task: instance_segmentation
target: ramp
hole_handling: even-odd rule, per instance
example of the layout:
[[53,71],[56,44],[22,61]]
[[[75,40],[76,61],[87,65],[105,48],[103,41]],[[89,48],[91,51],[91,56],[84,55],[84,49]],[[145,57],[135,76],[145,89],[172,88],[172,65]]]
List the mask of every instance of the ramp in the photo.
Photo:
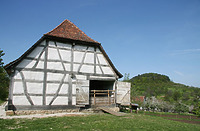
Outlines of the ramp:
[[0,106],[0,117],[6,116],[6,113],[5,108],[8,102],[7,101],[5,102],[1,105]]
[[119,112],[118,112],[108,109],[110,108],[104,107],[98,107],[99,109],[110,114],[117,116],[123,116],[127,114]]

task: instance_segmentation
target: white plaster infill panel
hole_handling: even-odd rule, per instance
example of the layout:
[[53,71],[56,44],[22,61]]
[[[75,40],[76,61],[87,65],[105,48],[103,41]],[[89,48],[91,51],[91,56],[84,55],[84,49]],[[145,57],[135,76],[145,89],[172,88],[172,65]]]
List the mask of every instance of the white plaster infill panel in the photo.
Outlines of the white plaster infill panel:
[[32,100],[34,105],[42,105],[42,103],[43,97],[41,96],[30,96]]
[[52,48],[48,48],[48,60],[60,60],[60,59],[57,49]]
[[75,45],[74,48],[76,50],[84,50],[84,52],[87,48],[87,46],[77,45]]
[[46,96],[46,105],[49,105],[54,96]]
[[68,105],[68,97],[62,96],[58,96],[54,101],[52,104],[53,105]]
[[26,96],[13,96],[13,104],[16,105],[30,105],[30,104],[27,99]]
[[74,96],[72,96],[72,105],[76,105],[76,97]]
[[66,74],[64,81],[64,82],[68,82],[69,80],[69,74]]
[[33,60],[24,59],[23,61],[22,59],[22,63],[21,61],[17,66],[17,68],[32,68],[36,62],[37,61]]
[[47,75],[47,81],[55,81],[53,80],[57,81],[61,81],[64,75],[65,74],[57,73],[52,73],[48,72]]
[[46,94],[56,94],[57,90],[58,90],[59,84],[49,83],[48,82],[46,90]]
[[66,97],[68,93],[68,89],[69,85],[67,84],[63,84],[61,87],[59,94],[66,94]]
[[43,94],[43,83],[31,83],[27,82],[27,92],[33,94]]
[[64,63],[65,69],[66,71],[70,71],[71,64],[69,63]]
[[80,65],[81,64],[73,64],[73,71],[76,72],[77,72]]
[[85,59],[84,63],[89,63],[94,64],[94,53],[87,53]]
[[38,57],[42,51],[44,47],[37,47],[26,57],[34,58],[38,58]]
[[15,79],[22,79],[20,74],[19,71],[15,71],[14,78]]
[[49,105],[54,96],[46,96],[46,105]]
[[39,61],[36,67],[36,68],[41,69],[45,68],[44,67],[44,62],[43,61]]
[[14,94],[19,94],[24,93],[23,85],[22,82],[14,82],[13,93]]
[[101,65],[108,65],[108,64],[104,56],[102,55],[104,54],[97,54],[97,56]]
[[80,72],[87,73],[94,73],[94,66],[88,65],[83,65],[80,71]]
[[76,93],[76,84],[72,84],[72,94],[75,95]]
[[45,40],[44,42],[43,40],[40,44],[40,45],[45,46],[46,44]]
[[83,75],[76,75],[76,79],[83,80],[87,80],[87,76]]
[[47,62],[47,69],[60,70],[64,70],[64,69],[61,62]]
[[54,42],[53,41],[49,41],[49,46],[52,47],[56,47]]
[[62,48],[71,49],[72,45],[73,44],[67,43],[63,43],[57,42],[56,41],[57,47]]
[[90,51],[94,51],[94,47],[89,47],[88,50]]
[[69,50],[65,50],[59,49],[60,54],[63,61],[65,61],[70,62],[71,60],[71,51]]
[[110,68],[112,67],[102,67],[102,69],[105,75],[106,74],[114,75],[114,73],[112,69]]
[[74,62],[77,62],[81,63],[84,55],[84,52],[82,52],[74,51]]
[[96,73],[98,74],[102,74],[102,72],[99,66],[96,66]]
[[96,52],[99,52],[97,53],[101,52],[99,48],[96,48]]
[[22,71],[22,72],[24,75],[25,79],[34,80],[43,80],[44,76],[44,72],[40,72],[28,71]]

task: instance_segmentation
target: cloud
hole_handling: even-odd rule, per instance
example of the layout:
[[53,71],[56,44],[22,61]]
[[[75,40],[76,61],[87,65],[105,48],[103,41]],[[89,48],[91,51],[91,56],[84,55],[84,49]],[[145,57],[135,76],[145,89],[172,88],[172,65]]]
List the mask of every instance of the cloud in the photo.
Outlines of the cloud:
[[200,53],[200,49],[187,49],[183,50],[176,50],[171,53],[171,55],[182,55],[187,54]]
[[183,73],[178,71],[174,71],[174,73],[179,75],[180,76],[184,76],[184,74]]

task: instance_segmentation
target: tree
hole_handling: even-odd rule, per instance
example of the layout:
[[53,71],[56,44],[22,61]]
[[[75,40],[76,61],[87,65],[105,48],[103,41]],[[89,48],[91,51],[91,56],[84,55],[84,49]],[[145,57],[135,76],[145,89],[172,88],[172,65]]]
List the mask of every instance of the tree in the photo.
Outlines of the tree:
[[200,101],[199,101],[197,106],[194,110],[193,112],[199,117],[200,117]]
[[129,79],[130,75],[129,73],[125,73],[123,81],[125,81],[126,82],[130,80],[130,77]]
[[175,112],[180,113],[178,114],[182,113],[190,111],[189,110],[189,108],[184,104],[180,102],[177,102],[175,105]]
[[0,51],[0,98],[1,100],[5,100],[7,98],[8,94],[9,80],[9,78],[6,72],[3,67],[3,63],[4,65],[3,61],[2,56],[6,54],[1,50]]
[[3,67],[3,63],[4,65],[3,60],[1,57],[6,54],[2,52],[4,51],[2,50],[0,50],[0,66]]

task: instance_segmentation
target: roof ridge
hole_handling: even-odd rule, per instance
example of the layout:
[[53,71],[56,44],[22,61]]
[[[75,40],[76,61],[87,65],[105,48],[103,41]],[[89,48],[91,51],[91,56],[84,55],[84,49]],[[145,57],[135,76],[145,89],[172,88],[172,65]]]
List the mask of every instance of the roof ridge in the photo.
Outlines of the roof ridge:
[[52,30],[44,34],[45,35],[52,32],[57,29],[57,28],[63,24],[64,24],[65,20],[66,21],[72,22],[67,19],[64,20],[64,21],[57,26]]

